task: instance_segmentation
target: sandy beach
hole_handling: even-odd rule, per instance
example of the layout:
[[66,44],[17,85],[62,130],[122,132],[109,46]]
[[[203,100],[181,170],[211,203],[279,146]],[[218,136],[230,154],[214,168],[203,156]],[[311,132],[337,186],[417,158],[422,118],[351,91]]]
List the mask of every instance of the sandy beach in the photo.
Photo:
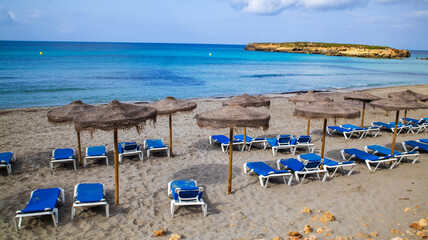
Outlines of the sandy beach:
[[[284,184],[280,178],[271,179],[266,190],[260,186],[257,176],[244,174],[242,166],[247,161],[264,161],[274,168],[276,159],[296,157],[288,151],[281,151],[274,157],[270,149],[253,148],[249,151],[233,151],[233,180],[232,195],[227,195],[228,154],[222,152],[219,145],[210,146],[208,140],[209,135],[228,134],[229,129],[202,129],[198,127],[194,118],[195,114],[220,108],[224,99],[197,99],[197,108],[191,113],[173,115],[174,157],[169,159],[165,154],[155,154],[149,159],[144,154],[144,162],[135,157],[126,157],[120,165],[120,206],[114,206],[113,132],[96,131],[92,136],[87,132],[82,133],[82,150],[88,146],[107,145],[110,166],[106,166],[104,161],[91,161],[85,169],[81,166],[74,170],[72,164],[56,165],[52,173],[49,167],[52,150],[59,148],[77,148],[76,133],[72,125],[53,125],[48,122],[46,114],[50,108],[0,110],[0,152],[13,151],[18,158],[9,177],[5,169],[0,169],[0,217],[0,239],[168,239],[173,234],[179,234],[184,239],[271,239],[277,236],[288,240],[288,231],[299,231],[305,238],[313,235],[321,239],[335,239],[339,236],[351,239],[390,239],[396,237],[412,239],[421,239],[409,225],[428,216],[428,153],[422,151],[416,164],[405,162],[391,170],[383,167],[375,172],[370,172],[362,161],[357,161],[357,168],[350,177],[339,173],[323,182],[310,176],[301,185],[295,180],[291,186]],[[295,94],[267,94],[271,99],[271,107],[253,109],[271,114],[270,127],[266,132],[260,129],[247,129],[247,135],[254,137],[274,137],[280,134],[305,135],[307,120],[293,117],[294,104],[290,103],[287,98]],[[17,233],[12,225],[15,211],[25,208],[32,190],[51,187],[64,187],[66,203],[59,208],[59,224],[55,229],[50,216],[24,219],[22,229]],[[199,207],[182,207],[177,209],[173,219],[170,213],[170,198],[167,194],[167,182],[181,179],[195,179],[205,189],[203,199],[208,205],[208,215],[204,218]],[[74,185],[87,182],[99,182],[105,184],[110,205],[110,217],[106,219],[103,207],[79,208],[75,220],[70,219]],[[341,160],[340,149],[357,148],[363,150],[364,146],[375,144],[391,147],[393,132],[382,130],[378,137],[346,140],[340,135],[326,136],[326,158]],[[119,132],[119,141],[136,141],[142,145],[144,140],[159,138],[168,143],[168,117],[158,116],[156,126],[148,123],[140,135],[133,129]],[[391,92],[409,89],[421,93],[428,93],[428,85],[418,85],[361,90],[384,98]],[[365,126],[374,121],[394,122],[394,112],[386,116],[384,111],[368,107],[366,111]],[[316,154],[321,152],[322,120],[312,120],[311,132]],[[428,138],[428,133],[398,135],[396,149],[402,152],[401,141]],[[428,117],[428,110],[417,110],[408,112],[409,117],[415,118]],[[326,210],[335,215],[335,220],[325,223],[318,220]],[[327,93],[336,101],[341,101],[349,90]],[[337,125],[348,123],[359,125],[360,119],[345,120],[337,119]],[[166,229],[166,237],[154,238],[153,230]],[[304,225],[310,225],[315,231],[304,235]],[[348,102],[360,109],[362,104],[357,102]],[[326,227],[322,233],[316,233],[317,228]],[[301,212],[306,207],[310,209],[310,213]],[[328,125],[334,125],[333,119],[329,119]],[[238,129],[235,134],[242,134],[242,129]],[[426,226],[421,232],[428,234]],[[295,154],[307,153],[302,150]]]

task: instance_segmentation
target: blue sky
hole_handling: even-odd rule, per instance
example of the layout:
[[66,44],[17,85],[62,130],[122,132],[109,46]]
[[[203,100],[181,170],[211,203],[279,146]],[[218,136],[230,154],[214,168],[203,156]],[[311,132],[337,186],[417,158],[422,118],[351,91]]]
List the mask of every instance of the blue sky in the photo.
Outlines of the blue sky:
[[0,40],[68,41],[136,42],[195,43],[244,44],[255,42],[278,42],[299,41],[353,43],[388,46],[403,49],[428,50],[428,0],[123,0],[119,1],[105,0],[1,0],[0,5]]

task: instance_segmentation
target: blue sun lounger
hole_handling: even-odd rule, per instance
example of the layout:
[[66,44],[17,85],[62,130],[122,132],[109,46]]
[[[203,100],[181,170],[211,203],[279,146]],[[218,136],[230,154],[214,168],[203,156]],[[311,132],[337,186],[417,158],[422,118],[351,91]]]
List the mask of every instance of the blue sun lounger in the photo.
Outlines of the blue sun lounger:
[[[394,132],[395,126],[395,122],[386,123],[382,122],[372,122],[372,124],[370,124],[374,127],[378,127],[382,129],[388,129],[392,131],[390,132]],[[397,123],[397,134],[399,134],[402,132],[409,133],[408,132],[410,131],[409,127],[412,126],[408,124],[404,125],[401,123]],[[406,131],[407,129],[407,132]]]
[[363,137],[365,137],[369,134],[374,137],[377,137],[380,131],[380,128],[378,127],[364,127],[362,128],[358,126],[351,124],[344,124],[340,126],[354,131],[362,131],[360,132],[365,134],[364,135]]
[[52,157],[50,163],[50,168],[52,172],[53,170],[53,165],[54,163],[58,163],[73,162],[74,168],[76,171],[76,163],[75,154],[75,150],[71,148],[66,148],[64,149],[57,149],[53,150],[52,155]]
[[191,206],[195,205],[197,206],[201,206],[202,211],[204,216],[208,215],[207,214],[207,204],[203,201],[202,197],[203,193],[203,188],[198,186],[196,181],[192,179],[187,180],[180,180],[172,181],[168,183],[168,195],[172,196],[171,205],[171,214],[173,219],[175,212],[175,206]]
[[86,148],[86,156],[84,157],[83,164],[85,168],[87,164],[87,160],[96,159],[105,159],[107,167],[108,165],[109,167],[108,161],[107,150],[106,146],[91,146]]
[[[353,158],[355,157],[359,159],[364,160],[369,170],[374,172],[376,171],[380,164],[388,162],[392,162],[390,169],[392,169],[397,163],[398,159],[391,155],[385,156],[382,157],[367,153],[361,150],[354,148],[350,148],[352,149],[345,149],[341,150],[341,154],[344,161],[348,161]],[[370,164],[376,164],[375,168],[372,170]],[[345,153],[351,156],[348,158],[345,157]]]
[[282,177],[285,184],[286,183],[287,184],[286,176],[287,177],[289,177],[288,184],[290,187],[292,181],[293,175],[289,170],[277,170],[271,167],[267,164],[264,162],[246,162],[248,163],[244,163],[243,167],[245,175],[246,174],[255,173],[259,176],[259,180],[262,187],[266,188],[270,178],[275,177]]
[[75,185],[73,198],[74,197],[75,201],[72,206],[71,219],[74,220],[77,207],[86,207],[101,206],[105,206],[106,217],[109,217],[109,205],[105,198],[105,186],[100,183],[83,183]]
[[16,157],[14,153],[12,152],[2,152],[4,153],[0,153],[0,167],[5,167],[7,170],[9,176],[12,172],[12,169],[11,164],[15,162],[16,161]]
[[[412,133],[416,133],[417,134],[425,130],[426,133],[428,126],[428,118],[415,119],[413,118],[406,118],[406,124],[410,124],[411,125],[410,130]],[[402,124],[404,122],[404,118],[402,118],[400,120]]]
[[[58,221],[58,203],[65,204],[64,190],[60,188],[50,188],[46,189],[38,189],[31,192],[30,200],[27,204],[24,210],[19,210],[16,212],[17,214],[13,220],[16,231],[18,231],[22,224],[22,219],[25,217],[30,217],[47,215],[51,215],[53,222],[55,227],[57,227]],[[18,225],[16,220],[18,219]]]
[[161,139],[148,139],[144,141],[144,149],[148,150],[147,151],[147,157],[150,158],[151,156],[151,152],[160,151],[164,151],[166,152],[168,157],[170,157],[170,148],[163,143]]
[[[371,152],[371,154],[375,154],[376,155],[378,153],[382,155],[387,156],[391,155],[391,149],[378,145],[369,145],[364,147],[365,150],[368,154],[370,150]],[[415,157],[412,162],[412,164],[415,164],[418,159],[419,155],[418,151],[402,152],[394,150],[394,152],[393,156],[398,158],[399,159],[397,163],[398,164],[400,163],[402,159],[404,159],[408,160],[408,157]]]
[[335,133],[343,134],[344,138],[347,140],[349,140],[354,134],[359,136],[359,139],[363,138],[367,132],[368,131],[354,130],[338,126],[328,126],[327,128],[327,132],[330,136],[331,135]]
[[307,148],[307,149],[309,153],[313,153],[315,148],[315,145],[311,143],[311,136],[307,135],[300,135],[296,137],[296,140],[294,144],[295,146],[293,151],[293,155],[295,155],[297,149],[300,148]]
[[142,162],[143,160],[143,153],[139,148],[140,146],[135,142],[122,142],[118,143],[119,158],[119,162],[121,163],[123,159],[123,156],[137,155]]
[[[250,151],[253,144],[261,144],[262,147],[265,151],[267,143],[267,142],[266,138],[255,138],[249,137],[247,134],[246,139],[246,143],[248,146],[248,151]],[[234,135],[234,139],[238,140],[236,141],[240,141],[244,142],[244,135]]]
[[412,140],[410,141],[406,141],[402,142],[402,145],[406,152],[407,151],[408,151],[406,146],[410,146],[414,148],[409,151],[423,150],[421,151],[428,151],[428,144],[427,144],[420,142]]
[[[328,171],[324,169],[320,169],[322,162],[321,160],[316,160],[310,161],[306,160],[302,162],[294,158],[291,158],[287,159],[279,159],[276,161],[278,169],[288,169],[292,171],[294,174],[297,180],[302,184],[307,174],[316,174],[319,179],[321,179],[319,173],[325,173],[322,179],[323,183],[328,175]],[[300,181],[299,176],[299,175],[303,175],[303,177]],[[281,164],[282,165],[284,166],[281,168]]]
[[[221,144],[221,148],[223,152],[226,152],[229,147],[230,139],[224,135],[213,135],[209,137],[209,141],[210,145],[212,145],[217,142]],[[233,146],[237,146],[241,148],[240,149],[242,152],[244,149],[244,142],[242,141],[237,140],[233,140]]]
[[281,149],[290,149],[290,153],[294,153],[295,152],[294,148],[296,147],[295,141],[296,143],[296,139],[293,138],[293,135],[279,135],[275,138],[266,138],[267,144],[271,146],[273,155],[276,156],[277,151]]
[[[344,168],[350,168],[347,175],[351,175],[352,173],[355,169],[356,165],[354,161],[350,161],[340,162],[332,160],[327,158],[323,158],[322,167],[324,169],[328,171],[329,169],[333,170],[333,174],[328,174],[328,176],[332,178],[339,168],[345,175]],[[318,155],[313,153],[307,153],[309,154],[304,154],[297,156],[300,161],[304,160],[313,161],[320,161],[322,157]]]

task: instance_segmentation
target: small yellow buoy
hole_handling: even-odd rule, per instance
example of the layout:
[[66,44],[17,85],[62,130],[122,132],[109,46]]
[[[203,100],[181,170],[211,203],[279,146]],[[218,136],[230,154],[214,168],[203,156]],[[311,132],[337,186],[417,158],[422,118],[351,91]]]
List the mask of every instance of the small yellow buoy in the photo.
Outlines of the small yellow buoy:
[[40,56],[41,55],[44,53],[40,52]]
[[210,56],[213,54],[209,53],[209,57]]

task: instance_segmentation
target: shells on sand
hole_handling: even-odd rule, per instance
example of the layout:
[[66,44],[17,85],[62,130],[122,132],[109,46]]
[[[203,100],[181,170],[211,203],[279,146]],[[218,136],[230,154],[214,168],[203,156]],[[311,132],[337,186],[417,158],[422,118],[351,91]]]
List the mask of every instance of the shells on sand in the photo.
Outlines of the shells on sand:
[[422,227],[418,222],[413,222],[415,223],[410,224],[410,227],[415,229],[418,230],[422,230],[423,229],[423,225]]
[[157,237],[161,237],[165,236],[166,232],[164,228],[161,228],[161,230],[155,230],[154,232],[154,236]]
[[176,234],[172,234],[170,238],[168,239],[171,240],[180,240],[181,239],[181,235]]
[[304,233],[307,234],[313,231],[313,228],[309,225],[305,225],[304,228]]

